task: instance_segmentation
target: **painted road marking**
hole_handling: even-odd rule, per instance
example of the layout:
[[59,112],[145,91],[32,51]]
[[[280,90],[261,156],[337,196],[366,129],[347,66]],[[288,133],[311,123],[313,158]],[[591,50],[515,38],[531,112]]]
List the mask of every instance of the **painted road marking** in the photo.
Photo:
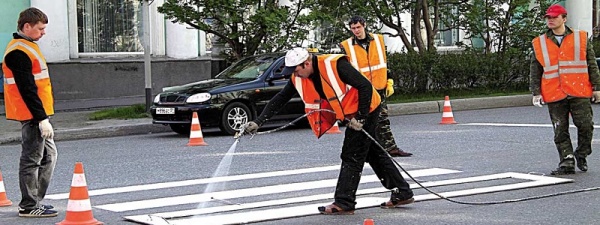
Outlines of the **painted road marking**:
[[[253,179],[274,177],[283,176],[322,172],[339,170],[340,166],[336,165],[334,166],[315,167],[311,168],[299,169],[276,171],[259,173],[238,175],[215,177],[180,181],[157,183],[140,185],[136,185],[121,187],[92,190],[88,190],[88,195],[91,196],[114,194],[138,191],[154,190],[158,189],[197,185],[224,182],[237,181]],[[68,199],[70,193],[62,193],[58,194],[45,195],[45,199],[52,199],[56,200],[63,199]],[[364,169],[371,169],[369,164],[365,164]],[[404,167],[411,164],[401,163]]]
[[[163,217],[161,220],[156,214],[131,217],[124,217],[128,220],[144,224],[171,224],[175,225],[202,224],[243,224],[271,220],[291,218],[319,214],[316,207],[325,205],[330,203],[330,201],[321,203],[290,207],[249,211],[227,214],[208,216],[196,216],[193,214],[180,218],[173,218]],[[569,179],[509,172],[504,173],[468,178],[461,178],[473,182],[477,180],[481,181],[512,178],[515,179],[529,180],[530,181],[511,184],[501,185],[438,193],[445,197],[454,197],[471,195],[503,191],[527,188],[573,182]],[[356,208],[358,209],[378,206],[381,202],[385,202],[389,198],[367,198],[358,198]],[[438,199],[438,196],[430,194],[415,196],[415,201],[421,201]],[[450,180],[445,180],[447,184],[454,183]]]
[[[108,204],[96,206],[98,208],[115,212],[121,212],[135,210],[187,204],[212,201],[212,198],[224,200],[237,198],[264,195],[314,189],[319,188],[335,187],[337,184],[337,178],[331,179],[315,181],[291,183],[286,184],[249,188],[214,192],[199,194],[170,197],[136,201],[120,203]],[[456,173],[462,172],[461,171],[437,168],[412,170],[410,174],[414,177],[429,176]],[[376,175],[362,176],[360,183],[380,182]],[[406,177],[406,173],[402,173],[402,176]]]
[[[329,166],[309,168],[301,169],[287,170],[267,172],[251,174],[236,175],[230,176],[215,177],[199,179],[170,182],[128,186],[122,187],[91,190],[88,191],[89,196],[105,195],[138,191],[154,190],[157,189],[178,187],[213,183],[245,180],[263,178],[282,176],[303,174],[306,173],[313,173],[330,171],[339,170],[340,166],[336,165],[337,166]],[[68,199],[70,193],[61,193],[59,194],[46,195],[45,199]]]
[[[160,218],[178,218],[185,217],[214,213],[218,213],[234,211],[246,209],[274,206],[307,202],[320,200],[331,199],[332,195],[331,193],[323,194],[299,197],[274,200],[248,203],[232,205],[212,207],[194,209],[160,213],[151,214]],[[426,187],[436,187],[457,184],[462,184],[485,181],[488,181],[496,179],[501,179],[504,177],[500,177],[496,174],[492,175],[488,175],[472,177],[436,181],[422,182],[422,185]],[[381,187],[379,188],[361,189],[357,191],[357,196],[390,192],[385,188]],[[149,219],[148,215],[139,215],[135,216],[127,216],[126,219],[137,220]],[[422,187],[414,183],[410,185],[411,189],[418,189]]]

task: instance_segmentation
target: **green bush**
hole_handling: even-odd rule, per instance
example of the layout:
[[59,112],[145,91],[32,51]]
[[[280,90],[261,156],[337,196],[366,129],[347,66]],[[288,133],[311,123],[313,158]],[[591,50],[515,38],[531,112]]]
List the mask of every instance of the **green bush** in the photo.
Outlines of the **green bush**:
[[497,91],[526,91],[528,87],[529,60],[526,54],[518,51],[513,52],[507,51],[502,54],[498,53],[485,54],[474,51],[466,51],[456,54],[450,54],[426,53],[422,54],[414,53],[402,53],[390,54],[388,60],[388,67],[391,78],[395,80],[396,90],[400,93],[413,93],[442,92],[450,90],[493,89]]

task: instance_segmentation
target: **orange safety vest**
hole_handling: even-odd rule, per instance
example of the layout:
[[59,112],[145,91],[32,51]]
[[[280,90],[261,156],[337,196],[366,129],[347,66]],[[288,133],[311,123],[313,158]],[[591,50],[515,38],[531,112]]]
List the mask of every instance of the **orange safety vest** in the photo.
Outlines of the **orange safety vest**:
[[377,90],[382,90],[386,88],[387,84],[387,59],[383,36],[378,34],[369,34],[374,38],[369,45],[369,51],[367,52],[364,48],[359,45],[353,45],[353,37],[349,38],[341,43],[346,53],[350,59],[351,64],[358,70],[364,74],[371,82]]
[[[317,56],[319,70],[321,73],[321,82],[323,91],[327,98],[326,100],[321,98],[315,88],[314,84],[311,79],[302,78],[292,75],[292,82],[302,99],[305,105],[305,112],[309,113],[314,110],[319,109],[326,109],[334,111],[335,113],[324,111],[320,111],[312,113],[307,116],[311,127],[318,139],[328,130],[332,127],[337,120],[343,120],[346,118],[351,119],[358,111],[358,90],[342,82],[338,75],[337,66],[337,60],[345,55],[337,54]],[[379,106],[381,99],[374,87],[371,100],[369,113]]]
[[[8,53],[17,50],[22,51],[28,55],[32,64],[32,71],[37,89],[37,93],[41,101],[46,114],[49,116],[54,114],[52,90],[48,69],[45,59],[37,44],[23,39],[13,39],[7,46],[4,56],[5,59]],[[3,61],[2,68],[4,75],[5,108],[6,118],[11,120],[24,121],[33,119],[33,116],[29,109],[26,105],[21,96],[15,81],[13,73],[6,65]]]
[[587,44],[587,33],[584,31],[574,30],[572,34],[565,35],[560,46],[558,46],[544,34],[532,40],[535,53],[535,57],[542,66],[544,70],[541,81],[541,93],[545,102],[555,102],[564,99],[568,96],[588,98],[592,96],[592,86],[589,78],[586,54]]

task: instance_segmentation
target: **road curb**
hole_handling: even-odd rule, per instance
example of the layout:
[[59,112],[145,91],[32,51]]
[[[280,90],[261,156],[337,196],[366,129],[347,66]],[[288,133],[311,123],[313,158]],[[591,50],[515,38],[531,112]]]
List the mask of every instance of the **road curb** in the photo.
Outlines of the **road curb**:
[[[515,95],[513,96],[502,96],[478,98],[460,99],[450,100],[453,111],[476,110],[480,109],[501,108],[507,107],[532,106],[531,95]],[[430,113],[439,113],[443,112],[444,100],[440,100],[438,101],[433,101],[406,103],[392,104],[388,105],[388,114],[391,116]]]

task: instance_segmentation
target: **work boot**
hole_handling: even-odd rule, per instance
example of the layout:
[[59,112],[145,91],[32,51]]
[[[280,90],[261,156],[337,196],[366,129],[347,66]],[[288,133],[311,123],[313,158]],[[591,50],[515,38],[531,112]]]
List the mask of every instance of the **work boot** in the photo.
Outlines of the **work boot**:
[[409,157],[413,155],[412,153],[406,152],[398,148],[394,148],[394,149],[388,151],[389,154],[393,157]]
[[588,169],[587,162],[586,158],[582,157],[577,157],[576,160],[577,164],[576,162],[578,168],[582,171],[587,171]]
[[573,167],[563,167],[561,166],[551,172],[551,175],[560,175],[575,174],[575,168]]

